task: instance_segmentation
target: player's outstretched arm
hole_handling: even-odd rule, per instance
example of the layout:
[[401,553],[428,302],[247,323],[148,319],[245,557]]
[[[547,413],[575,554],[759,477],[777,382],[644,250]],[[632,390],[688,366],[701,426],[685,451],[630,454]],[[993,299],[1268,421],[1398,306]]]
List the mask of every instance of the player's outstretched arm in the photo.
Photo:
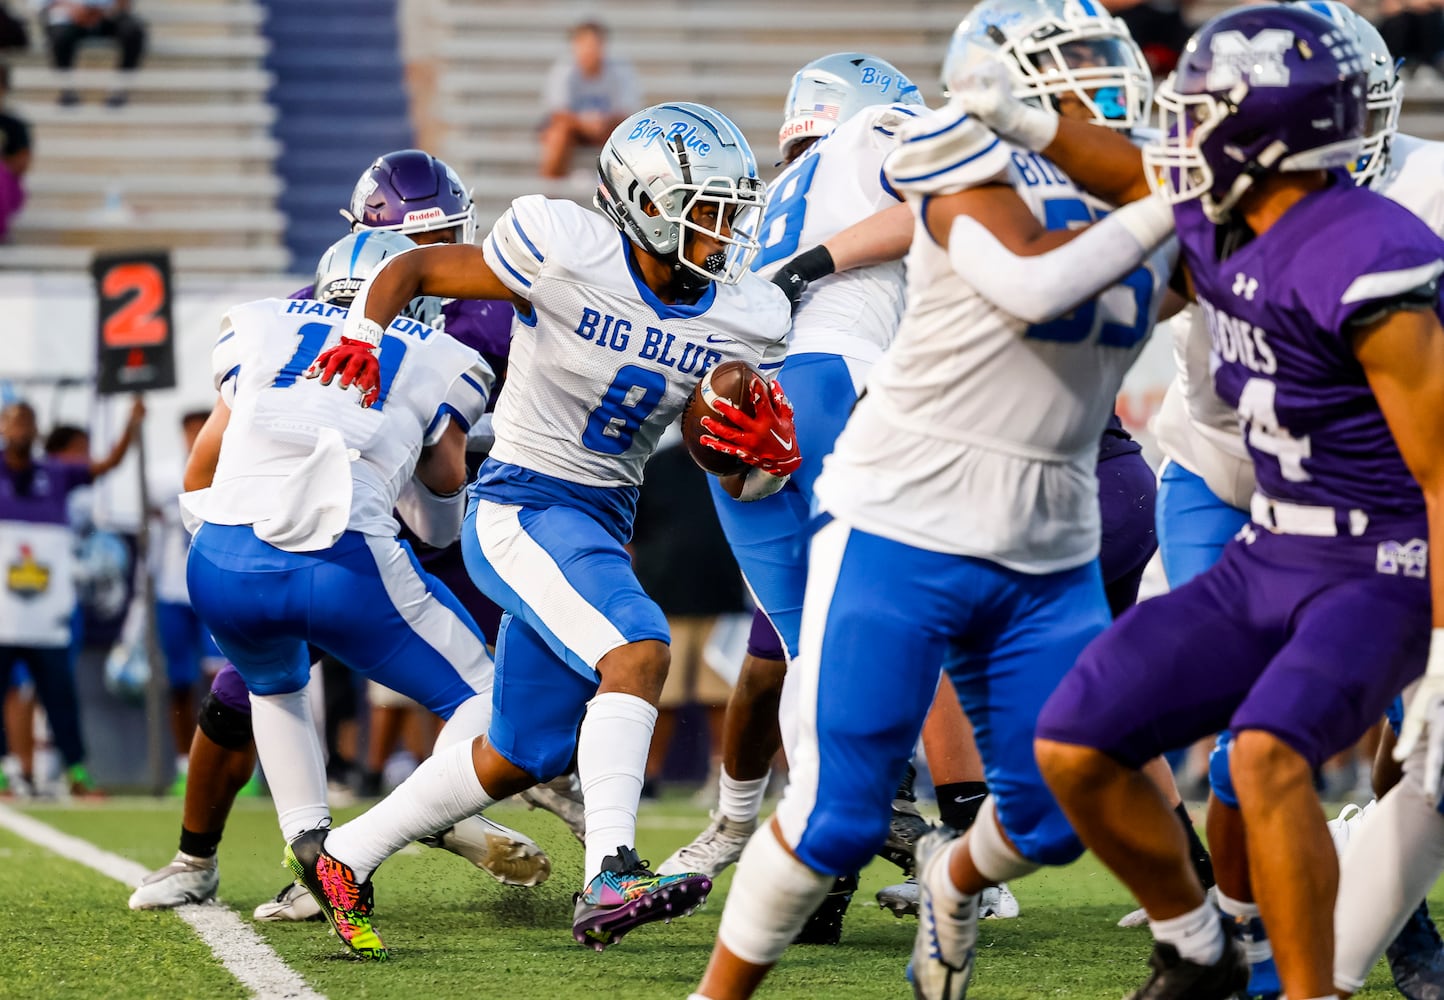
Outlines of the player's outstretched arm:
[[1026,104],[1014,95],[1008,70],[999,63],[987,61],[965,76],[953,100],[965,111],[978,117],[985,125],[1010,142],[1046,156],[1075,183],[1100,199],[1121,206],[1149,196],[1150,190],[1139,149],[1120,131],[1093,124],[1063,118],[1055,111]]
[[1424,776],[1426,793],[1438,799],[1444,770],[1444,559],[1444,454],[1439,445],[1444,439],[1444,331],[1433,309],[1397,309],[1362,329],[1354,337],[1354,352],[1363,368],[1405,463],[1422,489],[1427,507],[1430,587],[1433,604],[1433,630],[1426,674],[1410,704],[1395,750],[1396,759],[1403,760],[1427,730],[1428,752]]
[[[485,299],[508,301],[521,308],[527,308],[527,299],[516,294],[496,277],[479,246],[468,244],[438,244],[405,251],[391,258],[372,274],[357,293],[347,317],[342,335],[378,344],[381,334],[412,298],[427,295],[448,298]],[[371,328],[374,324],[374,341],[370,335]]]
[[873,214],[836,234],[825,242],[794,257],[773,276],[772,281],[784,291],[795,310],[803,294],[811,283],[831,274],[902,259],[911,244],[914,225],[912,212],[905,204],[898,204]]
[[459,537],[465,511],[466,457],[467,433],[457,421],[452,421],[437,442],[424,448],[411,479],[403,488],[396,505],[404,521],[422,541],[435,547],[443,547],[452,543]]
[[1030,324],[1046,323],[1071,311],[1134,271],[1173,231],[1173,215],[1168,206],[1157,196],[1126,206],[1097,223],[1078,230],[1047,230],[1010,186],[993,184],[930,198],[924,205],[929,233],[947,252],[954,271],[994,306]]

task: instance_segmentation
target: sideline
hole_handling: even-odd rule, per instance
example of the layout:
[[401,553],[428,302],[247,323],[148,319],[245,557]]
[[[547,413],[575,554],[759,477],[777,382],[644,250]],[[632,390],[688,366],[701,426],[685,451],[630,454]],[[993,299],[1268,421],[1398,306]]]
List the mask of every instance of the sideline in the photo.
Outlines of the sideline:
[[[300,975],[290,968],[250,925],[222,903],[184,905],[172,911],[190,925],[228,972],[259,1000],[325,1000],[324,996],[311,988]],[[55,854],[80,864],[131,887],[136,887],[150,871],[141,864],[105,850],[4,805],[0,805],[0,827]]]

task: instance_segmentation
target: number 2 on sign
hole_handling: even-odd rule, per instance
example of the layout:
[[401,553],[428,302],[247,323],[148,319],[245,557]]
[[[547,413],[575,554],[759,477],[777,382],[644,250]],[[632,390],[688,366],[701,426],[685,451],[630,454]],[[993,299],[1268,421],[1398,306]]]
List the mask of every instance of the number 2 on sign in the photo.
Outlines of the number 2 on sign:
[[146,347],[164,343],[168,334],[167,321],[161,313],[165,300],[164,276],[153,264],[141,262],[118,264],[107,272],[102,279],[101,292],[106,299],[115,300],[131,297],[105,320],[102,327],[102,342],[106,347],[121,348]]

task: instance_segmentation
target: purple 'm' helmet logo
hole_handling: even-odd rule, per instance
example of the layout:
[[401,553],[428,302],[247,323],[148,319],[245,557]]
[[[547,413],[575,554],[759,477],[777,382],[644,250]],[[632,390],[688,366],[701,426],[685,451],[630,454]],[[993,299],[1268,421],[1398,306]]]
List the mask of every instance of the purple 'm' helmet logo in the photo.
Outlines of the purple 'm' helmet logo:
[[355,229],[384,229],[408,235],[457,227],[462,229],[458,242],[472,243],[475,233],[474,211],[471,199],[456,173],[444,162],[420,150],[410,149],[393,152],[380,157],[361,175],[353,191],[349,210],[341,211]]
[[1258,178],[1272,172],[1302,171],[1348,165],[1360,155],[1366,118],[1367,65],[1352,36],[1309,8],[1290,5],[1262,4],[1232,10],[1206,23],[1189,42],[1174,74],[1157,92],[1165,136],[1144,153],[1160,180],[1166,196],[1175,203],[1201,197],[1206,211],[1213,220],[1220,223]]

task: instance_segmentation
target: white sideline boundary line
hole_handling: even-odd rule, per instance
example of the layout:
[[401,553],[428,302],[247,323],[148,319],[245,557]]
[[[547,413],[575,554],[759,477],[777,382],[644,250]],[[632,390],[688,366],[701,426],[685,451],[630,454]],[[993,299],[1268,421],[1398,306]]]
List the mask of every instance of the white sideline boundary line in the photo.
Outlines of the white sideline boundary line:
[[[183,905],[172,910],[192,928],[229,973],[260,1000],[327,1000],[314,990],[245,922],[232,910],[219,903]],[[139,863],[107,851],[6,806],[0,804],[0,827],[34,844],[131,887],[137,886],[150,871]]]

